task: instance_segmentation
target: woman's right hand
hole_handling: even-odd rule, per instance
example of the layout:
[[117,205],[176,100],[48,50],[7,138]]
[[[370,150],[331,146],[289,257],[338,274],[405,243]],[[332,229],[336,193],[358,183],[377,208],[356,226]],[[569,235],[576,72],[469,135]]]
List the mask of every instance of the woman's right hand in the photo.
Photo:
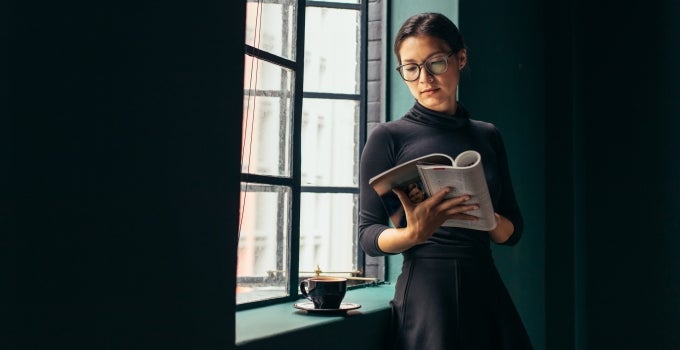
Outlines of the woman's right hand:
[[407,226],[403,228],[390,228],[381,233],[378,243],[381,250],[390,253],[399,253],[428,240],[436,230],[448,219],[477,220],[477,217],[467,214],[468,211],[478,209],[477,204],[464,204],[471,197],[467,195],[450,198],[445,198],[451,189],[446,187],[420,203],[413,203],[409,198],[408,194],[401,190],[394,188],[394,192],[398,197],[405,211]]

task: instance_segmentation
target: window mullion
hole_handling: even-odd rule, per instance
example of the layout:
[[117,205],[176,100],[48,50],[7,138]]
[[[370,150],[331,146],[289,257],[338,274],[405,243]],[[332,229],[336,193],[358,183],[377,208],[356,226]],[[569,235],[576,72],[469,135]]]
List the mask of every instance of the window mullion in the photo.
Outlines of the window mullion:
[[293,107],[292,159],[292,173],[294,181],[292,190],[291,221],[291,230],[289,244],[289,254],[288,259],[289,267],[288,286],[289,294],[292,298],[298,296],[299,256],[299,247],[301,222],[300,218],[301,198],[301,148],[302,112],[304,73],[305,25],[306,0],[298,0],[296,8],[297,14],[294,18],[297,18],[296,35],[296,51],[295,56],[296,60]]
[[[285,276],[288,280],[288,294],[292,296],[290,289],[290,277],[294,273],[286,268],[286,251],[291,252],[291,248],[295,245],[293,235],[295,229],[292,225],[290,232],[291,236],[286,240],[285,234],[287,229],[287,225],[278,225],[278,229],[276,233],[276,268],[279,272],[288,270],[290,276]],[[283,152],[288,149],[287,144],[290,139],[291,127],[285,118],[279,118],[279,139],[278,137],[279,149]],[[294,221],[289,222],[289,218],[296,212],[294,208],[291,212],[286,212],[284,208],[288,208],[285,202],[288,198],[280,194],[278,198],[277,222],[282,223],[287,223],[293,225]],[[279,91],[285,91],[287,86],[289,86],[289,75],[281,70],[281,83]],[[289,166],[288,159],[295,159],[293,151],[293,158],[285,157],[279,157],[279,169],[287,169]],[[282,36],[282,43],[283,47],[282,52],[287,52],[287,39],[289,35],[286,30]],[[283,111],[287,110],[287,100],[283,98],[279,100],[279,110]],[[288,16],[289,7],[284,6],[282,19],[287,20]],[[297,196],[294,189],[292,190],[293,199],[293,206],[295,205]],[[295,80],[299,65],[294,67],[296,73],[291,78]],[[293,94],[294,99],[298,93],[295,86]],[[296,117],[293,109],[293,124],[295,124]],[[293,173],[293,184],[298,183]],[[284,24],[283,28],[290,28]],[[293,164],[293,171],[296,167]],[[288,247],[284,246],[287,242]]]

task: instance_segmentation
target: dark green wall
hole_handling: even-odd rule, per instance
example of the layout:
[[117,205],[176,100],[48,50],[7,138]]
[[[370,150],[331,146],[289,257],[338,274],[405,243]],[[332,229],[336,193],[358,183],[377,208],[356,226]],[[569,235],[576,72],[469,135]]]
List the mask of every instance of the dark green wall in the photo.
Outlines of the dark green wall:
[[591,348],[621,348],[670,349],[680,347],[680,263],[677,252],[680,245],[680,174],[678,133],[680,129],[679,117],[680,77],[680,28],[677,23],[680,7],[677,1],[620,2],[578,1],[573,8],[575,22],[573,55],[575,59],[574,118],[579,120],[582,146],[580,153],[586,173],[580,210],[584,214],[583,243],[578,252],[585,260],[585,277],[583,281],[586,344]]
[[[526,273],[505,269],[504,276],[512,291],[528,284],[536,300],[524,299],[522,294],[515,298],[521,310],[525,301],[531,302],[523,315],[530,328],[537,321],[545,320],[545,346],[549,349],[594,349],[615,348],[638,349],[670,349],[680,346],[680,268],[680,261],[675,252],[679,246],[680,206],[678,123],[680,87],[678,63],[680,27],[673,20],[680,12],[679,3],[668,1],[635,2],[577,1],[569,3],[528,0],[516,2],[491,1],[461,2],[461,27],[470,47],[471,69],[468,79],[463,82],[461,99],[478,115],[483,114],[500,126],[512,157],[514,178],[526,215],[537,224],[545,223],[533,233],[545,235],[520,248],[519,254],[528,254],[537,261],[544,254],[545,268],[544,295],[540,295],[531,277],[540,267],[529,268]],[[513,258],[503,252],[497,255],[499,266]],[[535,161],[543,170],[533,168],[527,160]],[[536,178],[544,170],[544,179]],[[541,298],[545,309],[540,309]]]
[[545,217],[546,201],[544,188],[546,183],[544,164],[545,152],[545,90],[544,71],[545,63],[542,2],[537,0],[516,2],[460,1],[460,29],[467,42],[469,58],[468,69],[461,79],[460,100],[473,112],[473,118],[494,122],[503,135],[509,158],[513,183],[525,220],[525,229],[520,243],[512,247],[492,246],[495,261],[520,313],[534,345],[538,349],[545,349]]
[[9,349],[228,349],[234,346],[235,253],[236,249],[243,69],[243,48],[244,26],[244,2],[134,2],[134,6],[120,3],[39,1],[28,3],[13,2],[8,6],[9,32],[9,114],[2,114],[4,131],[12,140],[3,160],[1,209],[2,247],[11,246],[11,279],[2,284],[10,299],[3,298],[3,311],[11,306],[10,322],[3,324],[3,340],[10,340]]
[[523,1],[460,1],[459,24],[470,48],[470,70],[462,77],[460,98],[478,118],[493,121],[502,131],[510,154],[513,179],[527,222],[527,232],[518,247],[494,249],[495,258],[537,348],[562,349],[636,348],[667,349],[680,345],[680,268],[680,262],[675,251],[679,246],[680,217],[680,190],[678,152],[680,72],[677,66],[680,45],[679,4],[671,1],[633,2],[579,1],[567,2]]

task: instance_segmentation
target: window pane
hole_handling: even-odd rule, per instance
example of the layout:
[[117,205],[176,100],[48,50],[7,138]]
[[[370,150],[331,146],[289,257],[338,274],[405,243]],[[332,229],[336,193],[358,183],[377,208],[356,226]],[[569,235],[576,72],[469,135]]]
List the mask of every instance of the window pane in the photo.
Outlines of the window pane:
[[262,175],[289,176],[290,172],[292,121],[292,107],[293,73],[289,70],[265,61],[246,56],[245,68],[244,97],[244,111],[242,157],[242,172]]
[[359,66],[360,11],[350,10],[312,7],[307,9],[306,17],[305,46],[305,61],[304,90],[310,92],[327,92],[355,94],[359,92]]
[[291,193],[290,188],[286,187],[251,183],[241,183],[241,209],[240,214],[237,277],[237,303],[280,297],[288,295],[288,243],[290,227],[290,205]]
[[272,0],[265,2],[259,1],[246,3],[246,34],[245,43],[249,45],[263,50],[279,56],[293,60],[295,55],[296,11],[296,1],[284,0]]
[[357,178],[358,170],[359,114],[359,102],[350,100],[309,99],[303,100],[302,143],[302,158],[301,162],[302,178],[302,185],[317,186],[356,186],[358,182]]
[[355,194],[301,193],[301,212],[300,251],[299,267],[301,275],[311,275],[317,266],[324,272],[340,271],[349,272],[356,270],[356,250],[358,199]]

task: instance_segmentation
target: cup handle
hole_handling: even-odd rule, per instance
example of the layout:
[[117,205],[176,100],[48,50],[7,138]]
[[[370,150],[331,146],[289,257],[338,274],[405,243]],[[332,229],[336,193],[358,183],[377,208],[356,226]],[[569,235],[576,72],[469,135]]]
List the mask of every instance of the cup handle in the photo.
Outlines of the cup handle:
[[302,283],[301,281],[299,286],[301,292],[305,298],[309,298],[309,297],[308,293],[306,289],[308,288],[308,282],[307,280],[303,280]]

